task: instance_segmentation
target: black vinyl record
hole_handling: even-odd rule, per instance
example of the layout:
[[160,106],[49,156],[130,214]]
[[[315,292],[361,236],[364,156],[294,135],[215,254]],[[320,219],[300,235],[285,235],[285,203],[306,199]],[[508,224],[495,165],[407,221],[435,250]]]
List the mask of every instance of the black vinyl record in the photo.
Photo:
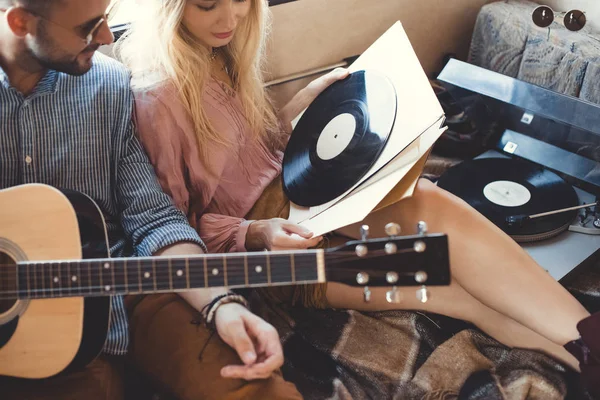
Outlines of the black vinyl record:
[[577,211],[571,211],[530,219],[516,218],[577,206],[579,201],[575,190],[558,175],[541,167],[519,159],[490,158],[465,161],[450,169],[439,178],[438,186],[460,197],[505,232],[519,242],[535,241],[551,237],[565,230],[576,216]]
[[298,122],[291,136],[283,158],[282,178],[284,191],[291,201],[301,206],[309,207],[323,204],[341,195],[359,181],[369,170],[376,161],[383,150],[392,130],[396,116],[397,100],[394,86],[390,80],[382,74],[371,71],[356,71],[345,79],[334,83],[320,94],[307,109]]

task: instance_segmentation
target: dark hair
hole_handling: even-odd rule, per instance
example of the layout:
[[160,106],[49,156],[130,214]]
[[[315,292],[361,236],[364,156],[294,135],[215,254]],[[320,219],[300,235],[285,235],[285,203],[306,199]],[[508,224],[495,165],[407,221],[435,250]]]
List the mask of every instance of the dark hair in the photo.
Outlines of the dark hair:
[[32,11],[43,14],[49,11],[49,9],[62,1],[63,0],[0,0],[0,8],[8,8],[13,6],[18,5],[22,6]]

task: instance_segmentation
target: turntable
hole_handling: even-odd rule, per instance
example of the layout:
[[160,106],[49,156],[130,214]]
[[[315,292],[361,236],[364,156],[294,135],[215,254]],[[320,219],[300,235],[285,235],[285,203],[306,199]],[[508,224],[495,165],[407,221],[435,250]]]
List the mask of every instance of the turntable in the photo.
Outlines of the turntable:
[[472,160],[468,160],[449,170],[438,180],[438,185],[461,197],[522,245],[527,252],[558,281],[586,260],[600,258],[600,207],[595,207],[600,190],[600,107],[466,63],[451,59],[437,78],[482,132],[494,129],[490,150]]

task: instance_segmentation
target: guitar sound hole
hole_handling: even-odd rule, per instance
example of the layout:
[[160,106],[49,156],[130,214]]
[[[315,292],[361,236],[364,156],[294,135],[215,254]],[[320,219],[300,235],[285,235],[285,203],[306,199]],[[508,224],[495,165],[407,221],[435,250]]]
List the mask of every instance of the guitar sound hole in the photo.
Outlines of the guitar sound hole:
[[16,304],[16,300],[2,300],[4,299],[0,300],[0,314],[3,314],[7,312],[12,309],[15,305]]
[[[16,262],[8,255],[6,253],[0,252],[0,315],[4,314],[13,308],[17,302],[16,297],[16,290],[17,284],[16,267],[15,269]],[[9,297],[15,297],[14,299]]]

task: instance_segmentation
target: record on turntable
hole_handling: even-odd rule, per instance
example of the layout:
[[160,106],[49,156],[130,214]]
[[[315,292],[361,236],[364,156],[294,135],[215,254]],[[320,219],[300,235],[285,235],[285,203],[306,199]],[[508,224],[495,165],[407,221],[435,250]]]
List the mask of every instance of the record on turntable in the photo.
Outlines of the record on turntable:
[[284,155],[282,174],[284,192],[293,203],[301,206],[310,207],[320,205],[334,199],[350,189],[369,171],[383,150],[392,130],[396,118],[397,100],[394,85],[385,75],[374,71],[362,70],[351,74],[345,79],[334,83],[320,94],[310,105],[299,120],[291,136]]
[[518,242],[528,242],[546,239],[554,236],[567,229],[577,214],[577,211],[568,211],[531,219],[526,217],[543,213],[578,206],[578,197],[573,187],[556,174],[539,166],[518,159],[498,158],[483,158],[463,162],[447,171],[439,179],[438,186],[460,197]]

